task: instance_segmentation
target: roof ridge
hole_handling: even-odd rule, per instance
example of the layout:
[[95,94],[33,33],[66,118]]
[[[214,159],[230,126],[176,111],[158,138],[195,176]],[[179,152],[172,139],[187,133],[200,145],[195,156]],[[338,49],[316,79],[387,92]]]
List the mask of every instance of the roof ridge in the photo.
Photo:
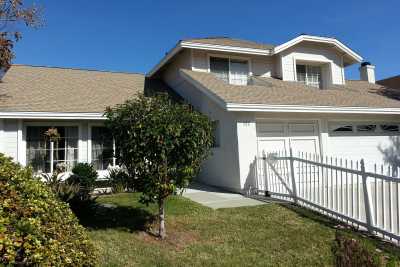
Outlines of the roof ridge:
[[23,67],[42,68],[53,69],[72,70],[80,71],[95,72],[109,73],[118,74],[124,74],[133,75],[131,74],[138,75],[145,75],[144,73],[134,72],[115,71],[105,70],[90,69],[69,67],[55,66],[38,65],[24,64],[12,64],[12,66],[16,66],[19,67],[19,66]]
[[240,41],[246,42],[253,43],[261,45],[272,46],[272,44],[267,43],[259,41],[257,41],[246,39],[233,37],[225,36],[207,36],[205,37],[201,37],[185,38],[180,41],[184,41],[193,40],[199,39],[203,39],[205,40],[212,39],[226,39]]

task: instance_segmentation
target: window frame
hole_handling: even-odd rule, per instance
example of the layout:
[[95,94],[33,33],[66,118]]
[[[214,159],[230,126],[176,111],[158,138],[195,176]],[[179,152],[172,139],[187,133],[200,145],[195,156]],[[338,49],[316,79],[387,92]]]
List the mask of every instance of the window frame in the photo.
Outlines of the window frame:
[[[384,122],[370,121],[360,121],[356,122],[352,121],[351,122],[341,121],[328,121],[328,131],[330,136],[396,136],[400,136],[400,123],[388,122],[382,121]],[[338,132],[333,131],[333,128],[339,127],[341,126],[352,126],[352,131],[348,131]],[[385,131],[380,127],[384,125],[389,126],[397,126],[399,131]],[[365,131],[359,130],[360,126],[377,126],[373,130],[369,131]]]
[[221,121],[219,120],[213,120],[211,121],[212,125],[212,131],[213,137],[212,148],[217,148],[221,147],[221,133],[220,135],[221,129],[221,125],[220,127]]
[[[92,151],[93,147],[92,142],[92,128],[95,127],[105,127],[105,125],[100,123],[89,123],[88,126],[88,146],[87,157],[88,163],[92,164]],[[116,146],[115,141],[113,138],[113,153],[115,156]],[[117,166],[116,162],[116,158],[117,157],[113,156],[113,162],[112,167],[116,167]],[[99,172],[106,171],[108,170],[106,169],[101,169],[97,170],[97,169],[95,170]]]
[[[22,140],[24,151],[23,155],[24,165],[28,166],[27,149],[28,151],[27,129],[29,127],[64,127],[76,127],[78,128],[77,149],[77,156],[76,161],[77,163],[81,162],[82,148],[82,127],[81,123],[77,122],[73,122],[53,121],[42,121],[38,122],[23,122],[22,129]],[[54,169],[51,163],[50,166],[50,173],[46,174],[51,174]]]
[[[252,69],[251,58],[249,57],[238,56],[234,55],[218,54],[208,53],[207,56],[207,71],[208,73],[212,73],[211,70],[211,62],[210,62],[212,57],[217,58],[221,58],[228,59],[229,64],[228,65],[229,69],[228,76],[229,84],[233,85],[237,85],[237,84],[232,83],[231,76],[231,60],[240,60],[247,61],[248,71],[248,77],[253,76]],[[239,86],[246,86],[244,85],[238,85]]]
[[[295,64],[295,68],[296,82],[298,82],[315,88],[322,89],[323,87],[324,82],[323,75],[323,66],[320,64],[314,64],[311,62],[296,61]],[[308,71],[311,68],[319,68],[319,86],[314,86],[312,85],[316,83],[310,83],[308,79],[309,73],[312,73]],[[298,73],[298,66],[304,66],[305,68],[305,78],[304,82],[299,80]]]

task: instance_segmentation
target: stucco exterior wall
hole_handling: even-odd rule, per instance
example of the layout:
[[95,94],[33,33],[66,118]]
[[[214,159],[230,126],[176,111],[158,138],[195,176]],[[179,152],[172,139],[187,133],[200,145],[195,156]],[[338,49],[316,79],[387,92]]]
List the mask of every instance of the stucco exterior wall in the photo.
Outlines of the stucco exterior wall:
[[237,140],[236,126],[234,114],[224,111],[212,101],[207,98],[203,93],[184,80],[182,80],[178,83],[172,82],[176,86],[172,88],[197,110],[209,117],[213,121],[219,121],[219,147],[212,148],[212,155],[204,163],[201,171],[197,179],[202,182],[207,184],[221,187],[231,191],[240,191],[239,165],[238,161]]

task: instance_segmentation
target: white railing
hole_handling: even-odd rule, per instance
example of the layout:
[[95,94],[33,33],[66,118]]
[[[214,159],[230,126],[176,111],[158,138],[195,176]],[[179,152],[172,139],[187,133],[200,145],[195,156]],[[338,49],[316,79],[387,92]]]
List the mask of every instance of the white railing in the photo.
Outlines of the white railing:
[[366,172],[364,160],[356,161],[321,156],[308,153],[300,153],[295,157],[290,150],[290,153],[283,152],[269,153],[258,159],[257,166],[257,188],[259,193],[264,193],[268,196],[291,201],[357,227],[367,230],[371,233],[400,244],[400,218],[399,209],[400,185],[399,170],[381,165],[379,169],[375,164],[374,172]]

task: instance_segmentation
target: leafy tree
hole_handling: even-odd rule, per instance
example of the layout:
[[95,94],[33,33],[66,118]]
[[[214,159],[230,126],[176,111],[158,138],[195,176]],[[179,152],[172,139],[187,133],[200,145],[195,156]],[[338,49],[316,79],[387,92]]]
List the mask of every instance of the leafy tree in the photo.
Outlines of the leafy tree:
[[107,108],[105,114],[107,118],[106,125],[111,131],[116,141],[116,156],[119,163],[125,166],[136,190],[142,192],[141,202],[147,204],[157,202],[159,209],[159,237],[163,239],[166,235],[164,217],[165,219],[164,203],[168,196],[187,187],[194,176],[199,172],[201,164],[209,154],[212,143],[212,126],[207,117],[191,109],[189,105],[174,102],[165,95],[159,95],[150,98],[140,95],[136,99],[130,100],[113,108]]
[[12,50],[15,42],[20,40],[22,36],[20,32],[16,30],[18,26],[22,24],[29,27],[36,27],[42,24],[41,17],[41,9],[34,5],[30,6],[25,6],[22,0],[0,0],[0,67],[1,71],[6,71],[10,66],[12,60],[15,56]]

